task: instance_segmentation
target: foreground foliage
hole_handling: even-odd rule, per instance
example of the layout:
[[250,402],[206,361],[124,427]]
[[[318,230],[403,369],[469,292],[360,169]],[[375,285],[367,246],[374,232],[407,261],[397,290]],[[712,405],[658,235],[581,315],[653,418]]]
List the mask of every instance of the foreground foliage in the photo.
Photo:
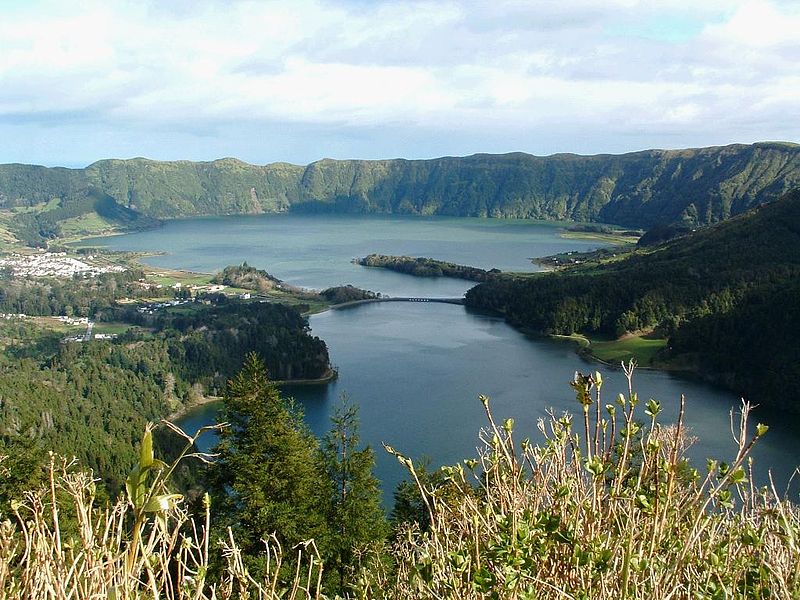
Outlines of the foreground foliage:
[[[298,567],[287,585],[277,579],[283,560],[282,548],[274,537],[264,541],[264,567],[262,573],[251,573],[243,564],[241,550],[228,530],[228,537],[211,542],[210,499],[205,497],[205,514],[193,519],[185,508],[180,495],[168,492],[166,481],[177,463],[168,465],[154,458],[152,451],[152,431],[148,428],[143,439],[140,460],[128,480],[128,496],[109,506],[97,501],[95,484],[89,473],[74,470],[72,462],[51,455],[48,482],[43,488],[30,492],[13,504],[10,518],[0,524],[0,597],[12,599],[106,598],[116,600],[139,598],[194,599],[226,598],[306,598],[318,596],[322,570],[312,541],[298,547]],[[224,569],[212,585],[207,581],[211,554],[221,557]],[[197,439],[185,437],[187,443],[181,458],[186,457]]]
[[[241,372],[230,382],[224,399],[222,415],[229,424],[220,431],[214,464],[208,470],[209,486],[216,503],[215,517],[218,523],[231,530],[243,552],[242,564],[257,572],[264,568],[263,539],[270,536],[284,547],[295,547],[311,538],[330,571],[324,582],[326,590],[341,590],[348,585],[356,550],[384,538],[386,533],[385,519],[380,504],[380,488],[372,473],[374,458],[371,448],[359,448],[357,408],[345,405],[332,417],[332,428],[321,445],[304,423],[302,412],[268,380],[263,363],[252,353],[247,358]],[[296,568],[295,560],[289,560],[286,567]]]
[[223,404],[223,418],[231,424],[220,431],[219,442],[215,449],[218,459],[210,470],[211,489],[219,500],[219,517],[232,528],[244,551],[247,566],[257,565],[262,537],[277,531],[280,543],[293,546],[311,538],[326,544],[330,536],[323,511],[331,492],[321,463],[316,439],[302,420],[302,414],[294,410],[283,401],[276,387],[267,379],[263,364],[252,354],[238,375],[230,382]]
[[[425,533],[411,527],[393,550],[398,569],[394,583],[397,596],[468,598],[706,598],[796,598],[800,593],[800,516],[796,506],[779,499],[774,490],[756,489],[750,481],[748,453],[767,427],[759,424],[751,435],[747,428],[749,407],[744,404],[737,433],[738,453],[730,464],[709,460],[705,474],[692,468],[684,456],[687,442],[682,415],[676,425],[664,427],[657,422],[660,405],[652,399],[645,404],[646,425],[637,420],[638,396],[631,390],[611,404],[602,404],[600,376],[577,375],[573,385],[583,409],[582,422],[575,423],[569,415],[540,422],[539,428],[545,443],[535,446],[525,441],[518,447],[512,438],[513,422],[495,423],[484,397],[490,427],[483,432],[484,449],[478,460],[449,468],[447,484],[423,491],[432,520]],[[398,453],[398,458],[413,470],[412,462]]]
[[[749,451],[768,428],[760,424],[748,431],[749,406],[744,403],[736,434],[739,450],[729,464],[710,460],[702,474],[684,458],[688,442],[682,416],[675,425],[663,426],[657,421],[661,406],[653,399],[641,403],[630,385],[632,368],[628,366],[629,391],[605,404],[600,376],[577,374],[572,384],[581,408],[578,419],[559,415],[540,422],[541,444],[514,441],[512,420],[497,424],[483,396],[489,425],[482,433],[483,449],[477,458],[443,470],[438,478],[421,477],[410,459],[387,447],[410,470],[427,516],[424,528],[415,522],[402,527],[389,550],[360,547],[349,594],[362,598],[630,598],[654,599],[793,598],[800,596],[800,515],[796,506],[778,496],[773,489],[758,489],[751,483]],[[278,536],[267,537],[262,546],[248,551],[260,554],[259,566],[250,567],[230,528],[215,540],[210,535],[214,508],[206,500],[204,513],[193,519],[165,485],[171,467],[154,458],[146,430],[138,466],[128,481],[128,498],[108,507],[96,506],[92,477],[51,456],[48,484],[15,502],[0,531],[0,594],[8,598],[321,598],[325,571],[313,540],[281,549]],[[290,573],[282,568],[285,553],[294,556]],[[212,578],[209,567],[216,560],[219,568]],[[193,439],[188,437],[184,454],[189,453]]]

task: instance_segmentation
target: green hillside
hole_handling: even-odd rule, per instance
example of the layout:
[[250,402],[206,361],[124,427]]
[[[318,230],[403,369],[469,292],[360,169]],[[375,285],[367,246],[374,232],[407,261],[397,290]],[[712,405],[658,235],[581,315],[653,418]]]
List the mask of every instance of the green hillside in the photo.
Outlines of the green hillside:
[[289,211],[376,213],[527,218],[610,222],[627,226],[648,228],[657,224],[683,222],[694,226],[712,224],[776,198],[800,183],[800,145],[778,142],[682,150],[654,150],[618,155],[581,156],[568,154],[538,157],[520,153],[441,158],[429,160],[321,160],[305,167],[281,163],[259,166],[229,158],[208,162],[161,162],[139,158],[127,160],[101,160],[84,169],[49,168],[23,165],[0,165],[0,208],[29,207],[58,199],[61,208],[78,203],[90,193],[113,199],[116,204],[142,216],[151,218]]
[[122,204],[145,215],[158,218],[198,215],[242,214],[287,210],[290,203],[297,199],[298,184],[303,171],[302,167],[285,164],[274,164],[266,166],[255,166],[230,158],[209,162],[191,162],[187,161],[161,162],[138,158],[130,160],[105,160],[96,162],[85,169],[87,180]]
[[80,169],[50,168],[32,165],[14,164],[0,165],[0,208],[25,207],[48,202],[55,198],[70,198],[85,192],[88,187],[88,182],[84,171]]
[[654,150],[622,155],[577,156],[565,154],[539,158],[521,153],[433,159],[426,161],[321,161],[307,166],[301,184],[301,200],[311,208],[341,211],[372,212],[602,221],[638,227],[679,220],[701,225],[717,222],[757,204],[774,199],[800,182],[800,147],[788,144],[753,144],[691,150],[665,151]]
[[797,310],[797,281],[800,274],[800,190],[785,195],[782,199],[707,229],[700,230],[657,247],[638,250],[625,259],[607,263],[579,265],[557,273],[547,273],[524,279],[501,278],[478,286],[467,293],[467,305],[502,312],[510,323],[547,334],[583,334],[617,337],[629,332],[655,330],[671,341],[665,357],[710,370],[739,391],[758,393],[760,399],[799,409],[797,394],[787,394],[780,383],[800,365],[800,350],[795,341],[800,333],[800,315]]

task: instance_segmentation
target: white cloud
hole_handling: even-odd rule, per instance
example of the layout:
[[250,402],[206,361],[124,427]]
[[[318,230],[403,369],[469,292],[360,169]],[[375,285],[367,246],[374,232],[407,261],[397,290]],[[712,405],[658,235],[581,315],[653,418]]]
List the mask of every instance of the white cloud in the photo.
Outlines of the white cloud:
[[705,34],[708,39],[723,44],[739,44],[747,47],[766,48],[782,45],[788,43],[797,45],[797,28],[800,23],[800,13],[796,12],[788,14],[772,4],[764,0],[757,0],[745,4],[726,22],[708,27]]
[[41,120],[57,127],[59,117],[84,123],[90,135],[92,123],[117,123],[132,130],[213,130],[223,137],[228,123],[323,125],[341,129],[384,126],[418,128],[421,132],[473,132],[475,137],[509,135],[553,138],[566,123],[599,139],[653,131],[653,145],[659,145],[662,134],[688,139],[715,126],[725,128],[714,138],[758,135],[756,122],[763,125],[764,137],[773,137],[783,123],[787,139],[800,134],[797,127],[787,126],[785,116],[800,99],[798,78],[800,13],[789,3],[761,0],[709,0],[700,6],[689,0],[609,0],[600,7],[595,0],[460,2],[331,2],[300,0],[296,2],[238,2],[156,3],[120,2],[42,3],[17,11],[0,8],[0,121],[21,126]]

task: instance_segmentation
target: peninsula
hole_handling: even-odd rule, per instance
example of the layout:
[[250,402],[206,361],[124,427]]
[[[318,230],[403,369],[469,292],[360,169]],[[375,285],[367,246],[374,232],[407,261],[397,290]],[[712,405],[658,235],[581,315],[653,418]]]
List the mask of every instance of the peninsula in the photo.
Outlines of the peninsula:
[[368,267],[383,268],[406,274],[421,277],[449,277],[481,282],[489,281],[501,276],[502,272],[498,269],[487,270],[424,257],[394,256],[375,254],[371,254],[365,257],[352,260],[356,264]]

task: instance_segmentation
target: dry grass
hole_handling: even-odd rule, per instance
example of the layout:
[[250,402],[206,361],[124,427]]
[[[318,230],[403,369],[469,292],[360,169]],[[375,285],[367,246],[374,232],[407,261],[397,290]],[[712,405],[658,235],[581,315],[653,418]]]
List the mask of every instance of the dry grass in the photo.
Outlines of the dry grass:
[[[129,497],[110,506],[97,506],[93,477],[86,473],[74,470],[71,462],[51,454],[49,487],[28,494],[12,507],[13,515],[0,525],[0,597],[7,599],[97,600],[162,599],[169,600],[204,600],[237,598],[258,600],[319,598],[322,568],[313,541],[296,549],[298,557],[294,580],[287,582],[280,580],[283,552],[275,537],[265,540],[266,570],[256,577],[245,568],[240,551],[231,535],[212,544],[210,537],[210,502],[206,501],[205,515],[199,520],[190,518],[178,495],[165,493],[164,483],[173,467],[153,460],[145,451],[136,472],[142,476],[140,490],[128,488]],[[207,579],[211,555],[215,552],[222,556],[222,573],[212,585]],[[188,441],[186,455],[195,439],[185,436]]]
[[[674,426],[662,427],[658,421],[659,405],[651,400],[644,407],[644,423],[637,419],[638,399],[632,389],[609,404],[602,403],[600,376],[577,375],[573,385],[582,410],[579,422],[567,415],[539,422],[543,443],[514,442],[512,421],[497,425],[484,398],[489,427],[481,434],[485,446],[478,459],[446,469],[447,483],[430,490],[419,480],[412,461],[389,448],[417,480],[431,523],[424,532],[414,525],[400,532],[390,551],[364,551],[352,595],[359,598],[404,598],[655,599],[800,598],[800,518],[797,507],[779,497],[773,489],[757,489],[751,484],[749,452],[766,427],[748,433],[748,404],[743,405],[737,430],[738,454],[727,464],[710,461],[703,475],[689,466],[684,457],[687,441],[682,416]],[[147,428],[140,459],[127,484],[127,498],[109,506],[98,506],[93,479],[64,460],[51,455],[49,485],[20,499],[0,527],[0,598],[123,600],[145,598],[175,600],[321,598],[322,565],[312,541],[292,550],[294,569],[287,576],[282,551],[274,536],[265,541],[266,567],[263,574],[249,574],[229,529],[224,540],[211,540],[211,503],[199,518],[190,518],[180,497],[169,492],[166,483],[173,467],[153,458]],[[193,439],[180,432],[188,442],[183,456],[190,455]],[[217,568],[212,583],[208,565],[216,561]]]
[[[748,453],[766,428],[760,424],[750,436],[747,425],[749,406],[744,403],[738,424],[738,455],[728,464],[710,462],[703,476],[689,466],[684,457],[687,443],[682,416],[674,427],[660,427],[657,418],[660,406],[652,401],[645,406],[646,424],[636,423],[637,396],[633,391],[604,406],[600,394],[602,380],[596,376],[577,375],[574,384],[584,417],[577,434],[570,415],[539,423],[546,443],[535,446],[525,442],[516,448],[511,421],[498,426],[493,419],[486,399],[482,397],[490,425],[483,435],[485,448],[478,461],[449,469],[449,484],[432,491],[421,486],[433,523],[426,533],[410,528],[394,549],[397,573],[387,597],[400,598],[673,599],[800,598],[800,520],[796,506],[779,498],[773,489],[755,489],[750,482]],[[414,473],[412,462],[398,454],[398,458]],[[372,591],[388,584],[381,581]]]

